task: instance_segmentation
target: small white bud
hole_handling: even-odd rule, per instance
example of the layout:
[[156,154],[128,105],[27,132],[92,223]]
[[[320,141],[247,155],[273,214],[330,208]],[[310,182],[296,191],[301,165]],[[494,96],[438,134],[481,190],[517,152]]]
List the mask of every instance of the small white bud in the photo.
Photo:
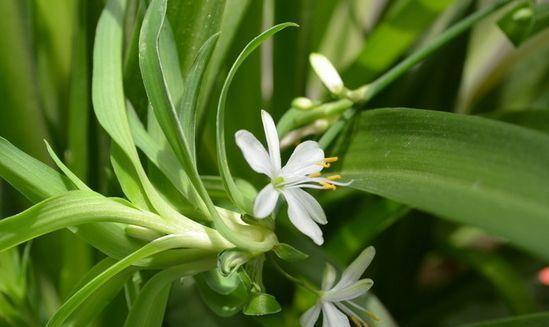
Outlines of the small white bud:
[[330,61],[324,56],[320,54],[316,53],[312,53],[309,57],[310,63],[316,74],[329,91],[336,95],[340,94],[344,89],[344,85],[342,80],[339,74]]
[[314,103],[311,99],[304,97],[297,97],[299,98],[295,98],[292,102],[292,107],[303,110],[307,110],[312,108],[316,105]]

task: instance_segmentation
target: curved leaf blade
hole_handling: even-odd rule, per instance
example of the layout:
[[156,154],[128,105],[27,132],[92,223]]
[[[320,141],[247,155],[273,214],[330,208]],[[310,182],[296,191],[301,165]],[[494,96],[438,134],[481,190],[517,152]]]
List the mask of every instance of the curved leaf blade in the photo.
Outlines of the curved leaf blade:
[[238,188],[230,170],[227,157],[225,142],[224,122],[226,101],[230,85],[239,67],[254,50],[261,45],[264,41],[278,32],[290,26],[299,26],[294,23],[283,23],[274,26],[263,32],[249,42],[239,55],[233,64],[227,76],[222,88],[218,104],[216,120],[216,136],[217,146],[218,164],[221,176],[228,194],[234,203],[242,210],[246,212],[251,212],[253,199],[247,198]]
[[352,187],[380,195],[441,216],[460,223],[474,225],[507,239],[520,247],[549,260],[549,239],[547,233],[549,222],[549,137],[544,134],[507,124],[481,118],[424,110],[390,109],[380,109],[365,112],[360,115],[356,132],[352,137],[344,160],[342,172],[347,178],[355,179]]
[[171,283],[180,278],[191,275],[215,267],[216,263],[215,257],[209,260],[207,259],[191,264],[185,264],[172,267],[158,273],[150,279],[140,291],[137,298],[130,311],[125,323],[125,327],[142,327],[161,326],[165,306],[167,302]]
[[161,231],[168,234],[174,230],[158,216],[152,213],[135,209],[104,197],[96,193],[87,191],[72,191],[45,200],[16,215],[0,220],[0,251],[7,249],[39,236],[59,229],[91,222],[116,222],[137,225]]

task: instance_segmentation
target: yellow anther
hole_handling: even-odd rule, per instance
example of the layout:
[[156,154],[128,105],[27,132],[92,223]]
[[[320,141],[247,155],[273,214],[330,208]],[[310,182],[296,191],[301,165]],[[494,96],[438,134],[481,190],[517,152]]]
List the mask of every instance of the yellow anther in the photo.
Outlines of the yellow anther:
[[336,188],[336,186],[332,184],[325,182],[321,182],[320,185],[325,189],[335,190]]
[[322,166],[324,168],[329,168],[331,165],[329,163],[323,162],[319,162],[321,163],[317,163],[317,165]]
[[368,317],[376,321],[381,321],[381,319],[376,315],[372,312],[371,311],[367,311],[365,312]]
[[339,175],[335,175],[327,177],[327,179],[332,181],[341,179],[342,177]]
[[312,173],[307,176],[313,178],[314,178],[322,176],[321,175],[321,173],[319,172],[314,172],[316,173]]
[[338,157],[327,157],[329,158],[325,158],[323,161],[327,163],[330,163],[338,161]]

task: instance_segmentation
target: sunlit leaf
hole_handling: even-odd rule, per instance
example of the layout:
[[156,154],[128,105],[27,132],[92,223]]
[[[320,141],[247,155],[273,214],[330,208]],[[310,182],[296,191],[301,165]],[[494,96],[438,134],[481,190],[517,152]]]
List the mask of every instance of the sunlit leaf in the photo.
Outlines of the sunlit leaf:
[[380,195],[461,223],[474,225],[507,239],[512,243],[546,259],[549,242],[545,232],[549,226],[549,188],[545,182],[549,177],[549,137],[544,134],[526,129],[485,119],[432,111],[401,109],[381,109],[365,112],[359,116],[355,134],[352,138],[344,160],[342,172],[346,177],[354,180],[352,187]]

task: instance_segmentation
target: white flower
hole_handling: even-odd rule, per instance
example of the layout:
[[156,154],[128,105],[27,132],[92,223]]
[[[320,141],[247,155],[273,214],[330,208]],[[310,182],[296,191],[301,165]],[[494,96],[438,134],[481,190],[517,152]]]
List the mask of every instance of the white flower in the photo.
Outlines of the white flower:
[[342,273],[341,278],[335,286],[336,272],[332,265],[327,264],[322,283],[322,289],[317,303],[303,314],[300,318],[300,324],[304,327],[313,327],[322,312],[323,316],[323,327],[350,327],[349,317],[357,320],[366,326],[366,322],[353,311],[353,309],[369,313],[366,309],[351,301],[352,300],[363,295],[372,287],[373,283],[372,279],[359,279],[371,262],[375,254],[375,248],[369,247],[364,250],[346,270]]
[[344,85],[342,80],[339,74],[330,61],[324,56],[317,53],[313,53],[309,55],[309,60],[312,67],[316,74],[329,91],[334,94],[339,95],[344,89]]
[[324,158],[324,152],[315,141],[305,141],[297,146],[285,166],[281,168],[281,161],[279,139],[273,119],[266,111],[262,110],[261,115],[268,147],[268,152],[252,133],[245,130],[239,130],[235,135],[236,141],[246,160],[254,171],[265,174],[270,178],[271,182],[260,191],[254,202],[254,217],[263,218],[271,214],[275,207],[280,195],[284,197],[288,204],[288,215],[290,220],[296,228],[311,238],[318,245],[323,243],[322,231],[317,224],[327,224],[326,215],[318,202],[301,188],[330,189],[335,189],[337,185],[346,185],[350,183],[338,183],[333,180],[340,179],[339,175],[327,177],[321,177],[320,171],[338,158]]

